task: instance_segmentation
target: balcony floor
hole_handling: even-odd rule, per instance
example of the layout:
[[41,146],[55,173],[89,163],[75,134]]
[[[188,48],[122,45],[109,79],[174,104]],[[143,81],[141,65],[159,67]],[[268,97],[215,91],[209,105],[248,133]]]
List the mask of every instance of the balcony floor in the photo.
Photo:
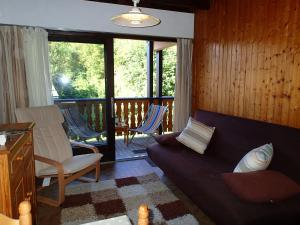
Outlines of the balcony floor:
[[128,144],[128,146],[124,143],[124,139],[123,136],[116,136],[115,146],[116,152],[116,160],[120,160],[118,161],[124,160],[140,158],[148,156],[147,155],[146,150],[146,146],[155,142],[154,138],[151,137],[146,135],[136,135],[136,137],[134,138],[132,143]]

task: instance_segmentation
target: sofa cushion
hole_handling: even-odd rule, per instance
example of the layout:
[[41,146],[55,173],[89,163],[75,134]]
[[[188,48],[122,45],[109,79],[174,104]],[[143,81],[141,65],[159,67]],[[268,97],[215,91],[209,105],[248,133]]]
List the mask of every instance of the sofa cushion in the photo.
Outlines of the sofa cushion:
[[295,182],[285,175],[279,172],[275,171],[268,170],[266,171],[258,171],[246,173],[223,173],[222,176],[225,182],[233,193],[237,195],[240,199],[245,200],[251,202],[255,202],[259,203],[264,202],[276,202],[287,199],[300,193],[300,186]]
[[252,150],[245,155],[240,161],[236,167],[235,166],[234,172],[249,172],[254,171],[265,170],[269,165],[273,156],[273,147],[271,143],[270,144],[266,144]]
[[206,155],[207,154],[201,155],[194,151],[192,151],[187,147],[181,144],[172,146],[168,145],[162,145],[155,143],[148,146],[147,149],[150,158],[154,157],[154,160],[157,161],[162,169],[166,168],[177,167],[184,167],[185,169],[181,171],[177,171],[176,173],[178,177],[183,176],[189,176],[190,179],[193,179],[194,177],[198,177],[203,174],[220,174],[224,172],[231,172],[233,169],[231,165],[226,162],[212,156]]
[[186,127],[177,138],[177,140],[186,146],[197,152],[203,155],[205,150],[206,150],[207,146],[209,143],[213,134],[215,128],[213,127],[206,126],[206,125],[190,117]]
[[177,144],[181,145],[181,143],[177,141],[177,139],[175,138],[179,136],[181,132],[177,132],[173,133],[167,134],[162,135],[154,136],[155,141],[162,145],[179,145]]

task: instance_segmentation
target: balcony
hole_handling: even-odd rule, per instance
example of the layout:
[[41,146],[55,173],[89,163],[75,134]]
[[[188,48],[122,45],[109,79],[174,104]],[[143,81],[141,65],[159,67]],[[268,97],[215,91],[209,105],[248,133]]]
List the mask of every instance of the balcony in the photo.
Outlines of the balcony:
[[[152,98],[116,98],[114,103],[115,117],[121,121],[128,125],[129,128],[136,128],[144,118],[148,110],[149,105],[152,103],[167,106],[168,110],[164,117],[163,123],[163,132],[171,132],[173,128],[173,121],[174,101],[174,97],[156,97]],[[70,104],[75,104],[78,106],[79,110],[91,128],[98,132],[106,131],[105,103],[105,99],[97,98],[91,99],[55,99],[55,104],[57,104],[60,108],[64,108],[70,106]],[[115,132],[116,140],[116,158],[118,159],[131,158],[137,156],[142,156],[144,147],[141,150],[141,146],[136,146],[133,144],[126,146],[123,141],[122,135],[125,135],[121,132]],[[141,135],[137,135],[137,143],[151,143],[150,139]],[[139,152],[137,154],[133,154],[134,150]]]

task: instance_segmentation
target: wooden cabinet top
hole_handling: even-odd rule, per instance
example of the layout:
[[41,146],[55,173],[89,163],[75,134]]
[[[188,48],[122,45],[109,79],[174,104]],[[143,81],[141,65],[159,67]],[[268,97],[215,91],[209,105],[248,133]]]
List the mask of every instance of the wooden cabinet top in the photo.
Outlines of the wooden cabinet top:
[[0,124],[0,132],[3,131],[25,131],[32,130],[34,126],[34,123],[32,122],[28,123],[22,123],[6,124]]
[[[7,138],[6,143],[4,146],[0,146],[0,154],[9,154],[14,148],[23,143],[23,139],[25,141],[28,139],[25,137],[26,131],[32,130],[34,126],[34,123],[18,123],[14,124],[1,124],[0,127],[0,132],[4,131],[7,132]],[[11,136],[10,134],[11,132]]]

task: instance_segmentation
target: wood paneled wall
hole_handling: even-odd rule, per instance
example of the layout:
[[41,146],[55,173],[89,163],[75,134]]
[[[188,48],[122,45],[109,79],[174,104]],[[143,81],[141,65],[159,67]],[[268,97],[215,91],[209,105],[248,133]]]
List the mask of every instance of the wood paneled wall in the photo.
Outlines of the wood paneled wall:
[[209,11],[197,11],[195,19],[194,65],[193,88],[193,110],[197,108],[253,119],[300,128],[300,0],[214,0]]

